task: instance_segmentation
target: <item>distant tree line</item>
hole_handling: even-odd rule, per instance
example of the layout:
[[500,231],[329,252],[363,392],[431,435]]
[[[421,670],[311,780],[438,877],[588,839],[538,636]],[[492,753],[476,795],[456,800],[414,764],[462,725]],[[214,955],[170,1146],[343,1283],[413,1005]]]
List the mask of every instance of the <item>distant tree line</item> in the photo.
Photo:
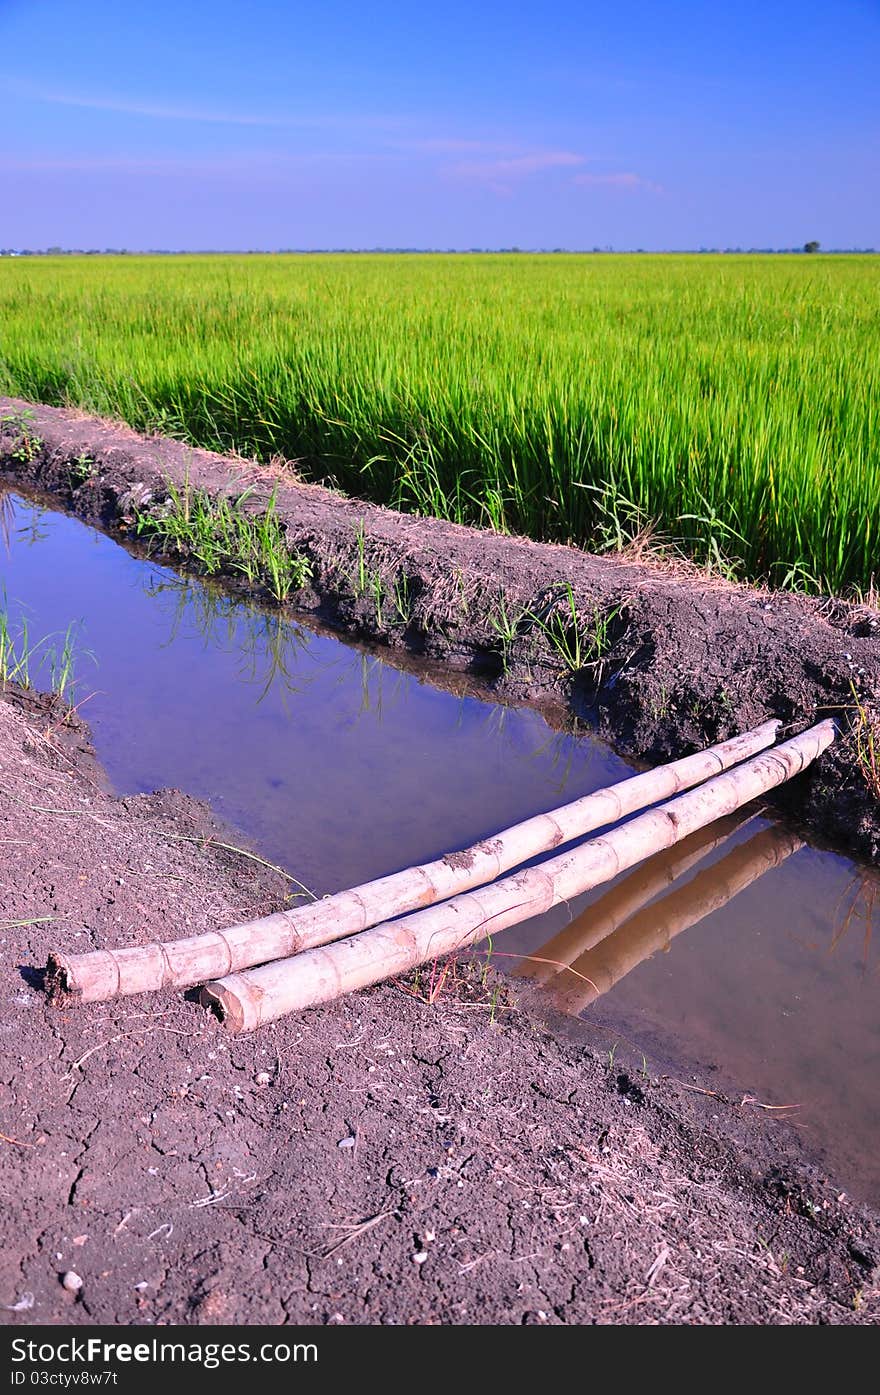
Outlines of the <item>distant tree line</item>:
[[[645,253],[643,248],[617,249],[611,247],[569,248],[472,247],[467,249],[449,248],[387,247],[362,248],[352,247],[290,247],[271,249],[177,249],[156,248],[135,250],[124,248],[69,248],[53,246],[43,249],[0,247],[0,257],[67,256],[117,256],[140,255],[164,256],[253,255],[376,255],[420,255],[441,253],[448,255],[489,255],[531,253],[546,255],[582,255],[586,253],[621,255],[639,254],[648,255],[684,254],[727,255],[772,255],[813,254],[820,252],[821,244],[812,239],[799,247],[729,247],[670,248],[654,253]],[[874,247],[827,248],[826,255],[877,254]]]

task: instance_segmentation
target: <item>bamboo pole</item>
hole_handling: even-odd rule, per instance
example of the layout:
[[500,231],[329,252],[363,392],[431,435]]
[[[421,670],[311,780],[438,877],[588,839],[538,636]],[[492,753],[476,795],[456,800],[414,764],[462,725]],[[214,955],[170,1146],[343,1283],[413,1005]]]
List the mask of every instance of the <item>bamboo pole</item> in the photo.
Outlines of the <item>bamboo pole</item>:
[[540,947],[533,956],[527,954],[514,971],[514,975],[546,983],[565,971],[580,955],[613,932],[731,837],[733,833],[757,816],[738,813],[698,831],[671,848],[656,854],[632,871],[597,900],[586,907],[566,927]]
[[67,957],[57,950],[49,955],[44,984],[52,1000],[62,1003],[95,1001],[172,986],[188,987],[363,931],[374,924],[480,886],[539,854],[602,827],[701,782],[774,744],[780,723],[772,721],[705,750],[592,793],[555,810],[532,817],[491,838],[422,866],[405,869],[311,904],[196,937]]
[[699,873],[686,885],[671,892],[658,902],[642,909],[616,931],[579,957],[570,968],[579,977],[558,995],[558,1003],[565,1011],[574,1014],[581,1012],[645,960],[659,951],[668,951],[673,938],[727,904],[736,896],[803,846],[802,840],[792,833],[771,826],[734,849],[718,862]]
[[701,786],[536,867],[528,868],[488,886],[366,931],[352,938],[209,983],[202,989],[201,1000],[233,1031],[250,1030],[285,1014],[313,1006],[412,969],[419,964],[479,942],[604,882],[660,849],[678,843],[694,831],[730,813],[802,771],[835,739],[835,724],[827,719],[791,740],[740,765]]

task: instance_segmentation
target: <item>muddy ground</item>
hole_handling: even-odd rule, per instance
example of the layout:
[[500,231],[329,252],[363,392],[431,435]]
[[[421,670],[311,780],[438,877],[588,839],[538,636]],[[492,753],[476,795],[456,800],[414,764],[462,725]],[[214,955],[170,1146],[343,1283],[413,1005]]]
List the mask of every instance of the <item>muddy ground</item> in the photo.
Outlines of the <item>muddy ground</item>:
[[[205,808],[176,792],[117,799],[108,792],[83,726],[47,703],[8,691],[0,702],[0,981],[3,997],[0,1097],[0,1316],[5,1323],[496,1323],[873,1323],[880,1315],[880,1222],[814,1169],[789,1125],[693,1091],[590,1047],[574,1028],[551,1032],[526,1000],[462,962],[433,1006],[421,1000],[412,981],[383,986],[236,1040],[198,1007],[173,993],[63,1011],[48,1005],[33,971],[53,945],[71,951],[192,933],[281,906],[289,890],[286,879],[246,857],[210,846],[209,838],[237,841]],[[83,1280],[76,1295],[61,1284],[70,1270]]]
[[[836,845],[880,862],[880,805],[865,781],[852,731],[856,697],[871,712],[880,701],[880,612],[834,600],[824,601],[731,585],[682,567],[605,557],[396,513],[296,481],[292,466],[259,467],[71,412],[0,397],[0,478],[40,488],[80,515],[131,539],[138,515],[163,511],[171,485],[235,498],[249,488],[248,509],[260,512],[272,495],[289,544],[310,561],[311,584],[293,598],[296,606],[335,626],[479,675],[500,698],[518,701],[557,700],[589,718],[622,755],[654,763],[778,716],[794,731],[829,713],[839,719],[843,736],[798,785],[795,812],[803,823]],[[566,627],[568,586],[587,639],[573,674],[534,616],[555,619],[564,642],[575,637]],[[590,651],[587,631],[603,631],[601,662]],[[791,807],[788,790],[773,796],[779,807]]]

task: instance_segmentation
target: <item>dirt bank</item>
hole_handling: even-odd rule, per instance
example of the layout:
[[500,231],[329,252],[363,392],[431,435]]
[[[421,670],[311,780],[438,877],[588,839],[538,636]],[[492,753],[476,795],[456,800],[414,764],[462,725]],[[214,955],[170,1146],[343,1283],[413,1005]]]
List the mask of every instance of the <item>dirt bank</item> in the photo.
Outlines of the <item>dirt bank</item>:
[[[433,520],[403,515],[295,482],[289,467],[257,467],[73,413],[0,397],[0,477],[46,490],[83,517],[133,536],[138,515],[163,512],[171,485],[233,499],[249,488],[246,508],[259,515],[272,495],[288,546],[308,561],[311,581],[292,598],[297,607],[341,628],[477,673],[499,696],[519,700],[560,700],[587,714],[622,754],[654,763],[777,715],[796,729],[828,713],[839,718],[846,734],[798,785],[796,814],[817,832],[873,861],[880,861],[880,806],[863,778],[852,730],[856,693],[869,712],[880,699],[880,615],[865,608],[734,586],[675,570],[482,532]],[[239,571],[229,580],[243,586]]]
[[[205,844],[211,836],[231,839],[205,808],[174,791],[119,800],[107,793],[82,725],[70,730],[50,706],[8,695],[0,703],[0,902],[4,1045],[0,1089],[0,1310],[3,1322],[534,1323],[871,1323],[880,1314],[880,1224],[811,1167],[789,1127],[756,1110],[734,1108],[630,1068],[586,1046],[583,1037],[551,1035],[523,1001],[501,999],[464,965],[433,1007],[413,996],[412,985],[387,985],[240,1040],[228,1038],[200,1009],[172,994],[65,1012],[49,1008],[26,966],[42,963],[50,943],[77,949],[191,933],[281,904],[288,884],[256,862]],[[60,1283],[69,1270],[83,1279],[78,1297]]]

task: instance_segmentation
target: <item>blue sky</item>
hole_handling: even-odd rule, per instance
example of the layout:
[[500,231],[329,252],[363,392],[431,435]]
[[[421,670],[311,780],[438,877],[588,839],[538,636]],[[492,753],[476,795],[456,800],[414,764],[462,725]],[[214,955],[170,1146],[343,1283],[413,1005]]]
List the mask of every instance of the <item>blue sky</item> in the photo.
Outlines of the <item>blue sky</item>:
[[529,4],[447,0],[442,7],[386,3],[164,0],[137,7],[101,0],[0,0],[0,246],[230,248],[420,246],[606,247],[789,246],[815,237],[825,246],[880,245],[880,3],[876,0],[770,0],[711,6],[689,0]]

